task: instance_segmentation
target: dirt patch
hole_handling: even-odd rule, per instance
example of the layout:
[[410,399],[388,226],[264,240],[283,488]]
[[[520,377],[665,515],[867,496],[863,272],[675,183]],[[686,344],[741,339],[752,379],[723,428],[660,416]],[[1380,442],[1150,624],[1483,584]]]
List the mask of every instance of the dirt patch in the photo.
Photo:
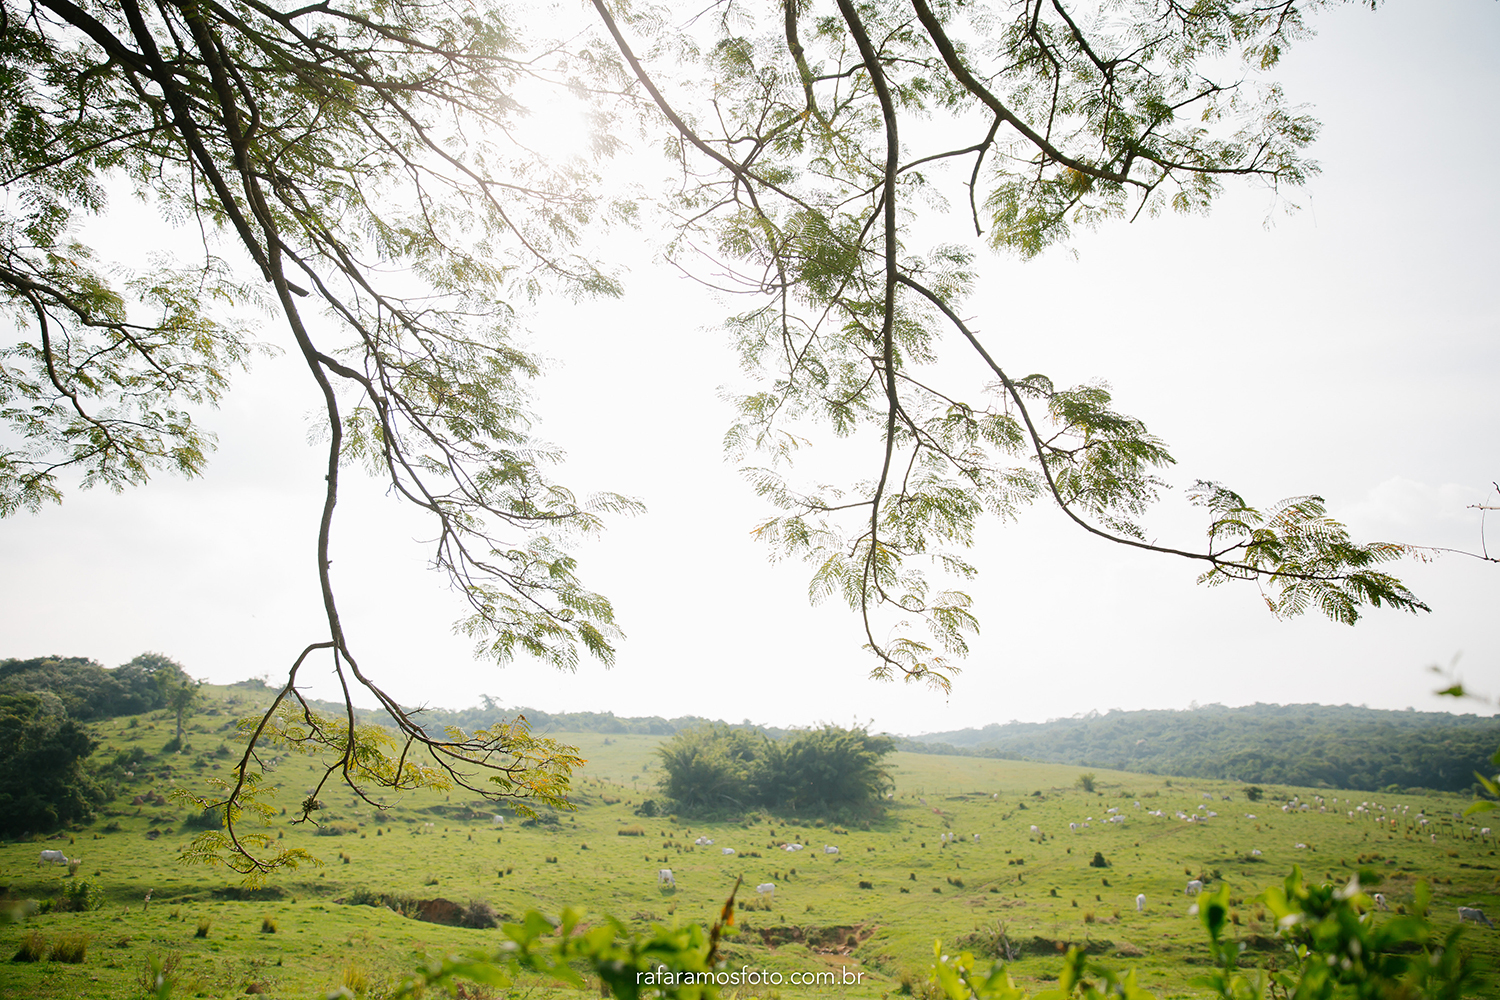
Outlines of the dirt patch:
[[213,889],[211,894],[214,898],[240,901],[249,900],[279,900],[287,897],[288,893],[280,887],[272,886],[266,886],[255,888],[249,888],[242,886],[229,886]]
[[747,924],[742,927],[745,934],[759,936],[763,944],[773,949],[783,944],[792,943],[804,944],[814,952],[827,955],[847,955],[875,933],[878,928],[874,926],[860,925],[806,926],[772,926],[756,928]]
[[417,900],[415,906],[417,920],[460,927],[464,921],[464,908],[451,900],[440,898]]
[[1080,942],[1063,939],[1055,939],[1038,935],[1026,940],[1017,942],[1019,952],[1025,955],[1060,955],[1075,947],[1079,948],[1087,955],[1098,955],[1107,953],[1115,949],[1115,943],[1106,939],[1091,939]]

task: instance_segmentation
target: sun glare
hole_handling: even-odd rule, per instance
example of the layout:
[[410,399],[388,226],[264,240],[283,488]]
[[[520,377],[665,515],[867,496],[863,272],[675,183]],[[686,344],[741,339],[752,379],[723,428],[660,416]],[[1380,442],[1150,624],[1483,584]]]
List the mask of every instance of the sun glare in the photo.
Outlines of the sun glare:
[[536,86],[517,97],[527,109],[527,114],[516,119],[513,129],[515,137],[528,148],[554,161],[589,160],[592,154],[593,132],[587,103],[564,88]]

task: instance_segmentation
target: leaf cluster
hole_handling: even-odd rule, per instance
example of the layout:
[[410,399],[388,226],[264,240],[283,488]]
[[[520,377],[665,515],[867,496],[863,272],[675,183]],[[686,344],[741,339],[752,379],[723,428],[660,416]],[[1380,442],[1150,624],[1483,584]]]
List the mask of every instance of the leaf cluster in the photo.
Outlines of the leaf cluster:
[[[980,517],[1012,518],[1035,500],[1050,499],[1084,530],[1112,541],[1207,563],[1204,581],[1256,580],[1278,615],[1313,609],[1351,623],[1365,606],[1426,607],[1376,564],[1413,552],[1401,545],[1357,545],[1307,497],[1282,502],[1238,536],[1232,519],[1217,511],[1206,550],[1149,543],[1143,519],[1164,488],[1171,452],[1140,420],[1118,410],[1106,385],[1060,386],[1044,375],[1013,375],[961,307],[978,279],[972,244],[927,238],[933,219],[965,201],[976,241],[1028,258],[1105,219],[1206,210],[1228,180],[1251,178],[1276,189],[1299,185],[1317,170],[1306,154],[1317,125],[1268,75],[1324,2],[1124,0],[933,3],[928,0],[843,0],[720,9],[699,57],[704,78],[677,88],[696,113],[683,112],[638,59],[607,4],[593,6],[676,136],[678,233],[671,250],[684,267],[711,260],[711,284],[748,302],[727,324],[752,387],[730,395],[739,413],[724,442],[751,483],[780,512],[755,530],[776,556],[807,560],[813,601],[837,596],[860,615],[875,675],[947,685],[978,624],[965,593],[928,576],[962,582],[976,571],[967,557]],[[830,435],[861,457],[865,475],[842,482],[809,482],[791,469],[798,457]],[[938,364],[954,343],[971,358],[967,367]],[[661,23],[635,20],[626,26],[664,33]]]

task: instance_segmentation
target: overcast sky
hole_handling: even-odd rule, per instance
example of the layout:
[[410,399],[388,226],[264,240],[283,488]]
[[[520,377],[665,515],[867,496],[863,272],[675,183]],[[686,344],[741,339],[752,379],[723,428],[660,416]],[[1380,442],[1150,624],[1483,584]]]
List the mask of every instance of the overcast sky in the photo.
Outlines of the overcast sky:
[[[809,607],[804,566],[769,564],[747,532],[765,512],[720,453],[729,414],[717,391],[740,377],[716,323],[726,307],[651,259],[649,244],[637,243],[626,298],[605,304],[551,305],[531,317],[532,344],[557,363],[537,389],[543,436],[568,450],[565,483],[639,496],[650,510],[584,547],[581,569],[588,583],[612,598],[627,638],[611,671],[589,663],[570,676],[524,661],[502,669],[471,659],[468,642],[450,632],[464,607],[425,566],[427,528],[369,482],[349,478],[335,530],[334,577],[356,657],[402,701],[460,707],[488,694],[511,706],[742,719],[778,725],[861,721],[890,732],[913,733],[1122,708],[1183,708],[1192,703],[1315,702],[1489,712],[1489,706],[1435,700],[1428,665],[1453,661],[1473,689],[1500,692],[1500,567],[1452,555],[1397,571],[1434,610],[1420,617],[1375,609],[1354,629],[1312,617],[1284,623],[1269,616],[1253,587],[1198,588],[1195,565],[1088,539],[1046,505],[983,531],[974,555],[983,575],[970,587],[984,628],[951,694],[870,681],[856,621],[838,606]],[[1375,14],[1354,5],[1319,16],[1320,37],[1292,50],[1280,74],[1292,99],[1312,104],[1326,126],[1314,152],[1324,172],[1294,198],[1304,209],[1286,217],[1260,188],[1232,189],[1208,219],[1176,217],[1110,225],[1027,264],[991,258],[968,312],[1008,371],[1046,373],[1062,384],[1100,377],[1112,383],[1119,408],[1146,421],[1179,459],[1172,480],[1219,479],[1257,502],[1319,492],[1358,537],[1478,549],[1480,504],[1500,474],[1500,333],[1497,187],[1500,6],[1490,0],[1392,0]],[[291,355],[259,363],[208,421],[221,439],[206,476],[190,482],[161,475],[143,490],[71,494],[64,505],[0,522],[0,656],[80,655],[114,666],[147,649],[166,653],[214,683],[282,673],[302,647],[321,638],[313,549],[320,503],[322,453],[307,441],[312,386]],[[1177,499],[1150,522],[1163,542],[1192,546],[1203,526]],[[122,205],[117,234],[151,224]],[[1500,518],[1492,518],[1491,551],[1500,551]],[[313,677],[313,694],[332,696],[328,680]]]

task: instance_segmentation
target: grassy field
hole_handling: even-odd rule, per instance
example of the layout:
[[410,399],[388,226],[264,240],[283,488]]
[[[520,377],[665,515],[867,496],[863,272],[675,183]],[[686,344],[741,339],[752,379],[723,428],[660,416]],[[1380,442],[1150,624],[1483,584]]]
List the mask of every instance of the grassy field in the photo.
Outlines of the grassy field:
[[[879,997],[921,988],[934,940],[994,956],[1000,935],[1021,953],[1011,969],[1021,981],[1045,982],[1067,944],[1080,944],[1137,974],[1159,997],[1194,996],[1186,983],[1207,961],[1199,924],[1188,915],[1188,878],[1233,886],[1237,932],[1263,960],[1271,929],[1253,896],[1299,864],[1311,879],[1343,881],[1361,865],[1387,873],[1382,889],[1393,908],[1410,903],[1416,879],[1432,882],[1438,922],[1455,922],[1457,904],[1500,910],[1497,845],[1452,818],[1466,803],[1455,795],[1422,797],[1267,787],[1265,801],[1248,802],[1244,786],[1098,771],[1092,794],[1078,787],[1079,767],[897,753],[892,759],[895,792],[885,819],[848,827],[762,816],[715,823],[635,814],[656,781],[655,737],[558,733],[589,759],[574,783],[577,810],[531,826],[485,802],[430,792],[407,795],[380,814],[339,792],[325,793],[324,834],[280,821],[276,831],[326,862],[281,878],[250,897],[225,873],[177,863],[192,834],[184,807],[155,797],[231,766],[235,720],[251,706],[242,693],[214,689],[208,709],[192,719],[184,754],[161,754],[173,728],[163,714],[104,723],[105,755],[130,750],[141,759],[118,799],[90,826],[51,840],[0,844],[0,882],[9,901],[53,899],[82,881],[99,890],[100,907],[84,912],[46,912],[0,927],[3,957],[80,940],[88,943],[84,961],[0,962],[0,996],[138,998],[148,955],[171,961],[189,996],[319,997],[342,985],[373,996],[426,954],[493,944],[499,932],[433,924],[359,901],[380,898],[411,914],[423,900],[488,903],[503,918],[571,905],[646,927],[652,922],[709,921],[739,875],[749,887],[773,881],[774,897],[741,891],[749,906],[728,952],[732,962],[779,972],[846,968],[861,975],[857,987],[781,988],[781,996]],[[287,806],[299,800],[313,781],[310,762],[292,756],[275,773]],[[1468,947],[1492,965],[1500,952],[1500,932],[1481,927],[1468,933]],[[42,848],[82,859],[76,874],[37,861]],[[527,982],[515,995],[546,996],[550,985]],[[663,867],[673,869],[675,888],[657,883]],[[778,996],[775,990],[745,990],[741,996]],[[1474,996],[1493,995],[1493,977]]]

